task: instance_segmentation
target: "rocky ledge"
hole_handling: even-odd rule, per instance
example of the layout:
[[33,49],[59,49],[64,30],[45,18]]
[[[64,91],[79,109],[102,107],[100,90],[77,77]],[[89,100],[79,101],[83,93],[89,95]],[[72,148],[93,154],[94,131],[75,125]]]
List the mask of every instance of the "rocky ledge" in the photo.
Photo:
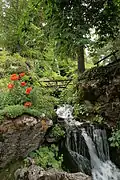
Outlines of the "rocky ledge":
[[18,169],[15,173],[15,180],[91,180],[91,177],[88,176],[80,172],[76,173],[69,173],[60,171],[53,169],[46,171],[40,167],[35,165],[31,165],[31,166],[27,168],[27,167],[22,169]]
[[51,120],[44,118],[35,118],[28,115],[23,115],[23,116],[13,119],[5,120],[0,126],[0,168],[4,167],[13,160],[15,159],[16,160],[20,158],[21,157],[26,157],[31,151],[35,150],[43,143],[45,134],[47,130],[51,125],[52,127],[52,120]]

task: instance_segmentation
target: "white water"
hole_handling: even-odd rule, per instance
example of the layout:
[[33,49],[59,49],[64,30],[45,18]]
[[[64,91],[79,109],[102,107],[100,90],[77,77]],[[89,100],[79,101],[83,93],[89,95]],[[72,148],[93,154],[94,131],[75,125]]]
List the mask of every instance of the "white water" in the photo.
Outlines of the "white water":
[[57,109],[56,113],[60,119],[61,118],[64,119],[65,123],[68,124],[70,125],[68,126],[74,126],[72,125],[77,126],[79,126],[84,123],[80,123],[79,121],[74,120],[74,118],[72,114],[73,112],[73,107],[70,105],[66,105],[68,104],[61,106],[58,108]]
[[92,172],[93,180],[120,180],[120,173],[119,169],[117,169],[115,165],[109,160],[104,162],[99,159],[96,152],[95,146],[92,140],[87,134],[83,128],[82,133],[82,134],[85,140],[88,147],[91,159]]
[[[93,135],[94,140],[97,139],[96,143],[98,143],[98,146],[100,151],[98,152],[102,152],[103,153],[99,154],[100,158],[102,156],[100,155],[104,156],[100,159],[104,159],[104,162],[98,158],[96,150],[95,145],[92,140],[91,137],[89,137],[84,129],[82,129],[82,136],[84,137],[87,147],[88,145],[89,153],[91,158],[92,174],[93,180],[120,180],[120,172],[117,168],[109,159],[109,148],[107,144],[106,143],[106,148],[104,147],[106,151],[106,156],[108,160],[106,160],[105,161],[104,153],[102,151],[103,147],[102,148],[103,144],[100,142],[104,141],[106,142],[108,141],[103,138],[106,138],[106,134],[102,135],[104,136],[101,140],[101,137],[100,130],[94,130]],[[64,119],[65,123],[69,125],[70,127],[73,126],[80,126],[84,123],[74,120],[74,118],[72,115],[73,111],[73,107],[69,105],[63,105],[63,106],[58,108],[56,112],[59,118],[60,118]],[[74,152],[72,151],[71,151],[72,153]]]

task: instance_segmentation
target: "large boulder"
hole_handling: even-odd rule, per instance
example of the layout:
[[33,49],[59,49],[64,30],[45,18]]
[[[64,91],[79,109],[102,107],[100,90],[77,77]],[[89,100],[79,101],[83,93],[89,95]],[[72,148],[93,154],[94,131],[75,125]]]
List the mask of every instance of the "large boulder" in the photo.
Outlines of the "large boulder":
[[45,134],[47,130],[51,125],[52,127],[52,120],[51,120],[44,118],[35,118],[28,115],[23,115],[23,116],[13,119],[5,120],[0,126],[0,167],[3,167],[9,163],[13,160],[19,159],[21,157],[26,157],[31,151],[35,150],[43,143]]
[[15,180],[91,180],[91,177],[88,176],[80,172],[76,173],[69,173],[61,171],[61,172],[57,170],[53,169],[45,171],[45,170],[40,167],[35,165],[31,165],[31,166],[27,168],[27,167],[22,169],[18,169],[15,173]]

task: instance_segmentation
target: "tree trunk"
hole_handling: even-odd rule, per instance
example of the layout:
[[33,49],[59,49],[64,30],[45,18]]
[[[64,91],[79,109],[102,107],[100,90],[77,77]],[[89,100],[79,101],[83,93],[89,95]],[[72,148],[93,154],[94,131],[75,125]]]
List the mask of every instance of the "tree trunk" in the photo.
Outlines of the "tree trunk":
[[82,46],[80,46],[77,52],[77,57],[78,55],[77,59],[78,57],[78,73],[83,73],[85,70],[84,55],[84,47]]

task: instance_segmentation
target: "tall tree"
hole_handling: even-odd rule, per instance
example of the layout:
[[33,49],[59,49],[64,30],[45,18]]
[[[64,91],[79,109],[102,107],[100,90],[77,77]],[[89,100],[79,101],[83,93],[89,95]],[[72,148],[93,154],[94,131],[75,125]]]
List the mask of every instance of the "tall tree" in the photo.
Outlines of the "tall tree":
[[84,67],[84,49],[88,43],[89,44],[90,44],[91,34],[91,29],[93,28],[95,29],[95,33],[99,35],[99,40],[100,44],[108,38],[114,38],[117,32],[118,28],[117,29],[118,8],[117,4],[115,4],[114,0],[92,0],[94,1],[88,0],[46,0],[45,3],[45,9],[47,20],[47,24],[50,28],[51,33],[50,34],[54,36],[56,39],[58,43],[58,47],[64,46],[64,48],[62,48],[66,54],[70,56],[71,55],[76,58],[78,59],[78,68],[79,72],[83,72],[85,68]]
[[14,53],[15,52],[23,53],[23,51],[28,51],[33,49],[37,51],[38,51],[39,48],[39,52],[45,42],[45,38],[43,42],[42,20],[41,9],[40,7],[41,1],[37,0],[35,2],[32,0],[25,1],[23,0],[7,0],[5,1],[1,0],[1,12],[1,17],[2,27],[1,27],[4,34],[5,40],[5,47],[9,50]]

